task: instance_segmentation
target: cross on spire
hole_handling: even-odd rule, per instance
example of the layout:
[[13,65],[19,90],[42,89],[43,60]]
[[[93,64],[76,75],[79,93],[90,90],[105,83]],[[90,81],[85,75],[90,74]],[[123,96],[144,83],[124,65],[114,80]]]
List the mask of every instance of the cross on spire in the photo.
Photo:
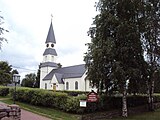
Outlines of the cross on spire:
[[52,22],[53,15],[51,13],[51,20]]

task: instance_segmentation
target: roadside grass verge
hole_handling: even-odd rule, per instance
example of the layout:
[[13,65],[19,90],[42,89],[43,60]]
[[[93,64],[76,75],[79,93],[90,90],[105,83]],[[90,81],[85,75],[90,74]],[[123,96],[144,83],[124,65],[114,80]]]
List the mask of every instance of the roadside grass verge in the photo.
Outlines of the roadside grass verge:
[[[79,115],[71,114],[63,112],[59,110],[54,110],[56,109],[46,107],[42,107],[31,105],[25,103],[17,102],[16,100],[16,104],[18,105],[23,109],[37,114],[50,118],[54,120],[79,120],[81,116]],[[7,104],[13,104],[13,100],[9,99],[3,98],[0,97],[0,101],[1,101]]]
[[108,119],[102,119],[105,120],[160,120],[160,109],[155,110],[157,111],[151,112],[147,112],[137,115],[130,116],[126,118],[118,117],[120,118]]

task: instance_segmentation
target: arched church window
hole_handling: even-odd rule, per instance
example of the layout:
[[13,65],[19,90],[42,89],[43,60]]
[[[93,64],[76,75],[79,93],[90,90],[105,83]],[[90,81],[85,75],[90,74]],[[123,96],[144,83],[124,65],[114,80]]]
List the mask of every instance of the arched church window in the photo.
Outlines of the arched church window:
[[66,90],[70,89],[69,88],[69,84],[70,83],[66,82]]
[[78,90],[78,82],[76,80],[75,85],[75,90]]

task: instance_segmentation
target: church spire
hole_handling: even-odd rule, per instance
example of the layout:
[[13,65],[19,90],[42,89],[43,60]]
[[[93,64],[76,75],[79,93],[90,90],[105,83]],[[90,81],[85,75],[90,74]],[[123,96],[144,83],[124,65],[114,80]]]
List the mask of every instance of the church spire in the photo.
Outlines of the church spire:
[[56,43],[54,32],[52,23],[52,19],[51,17],[51,22],[50,26],[46,40],[45,44],[46,43]]
[[43,62],[45,63],[46,62],[50,62],[55,63],[55,59],[57,55],[56,50],[55,51],[54,46],[56,43],[55,37],[53,29],[52,20],[52,15],[51,18],[51,22],[48,33],[47,38],[45,44],[46,44],[46,48],[43,54]]

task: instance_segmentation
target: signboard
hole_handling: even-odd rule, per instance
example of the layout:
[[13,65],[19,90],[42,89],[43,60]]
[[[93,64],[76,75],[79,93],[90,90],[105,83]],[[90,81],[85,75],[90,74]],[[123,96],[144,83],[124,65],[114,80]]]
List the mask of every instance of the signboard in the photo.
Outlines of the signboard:
[[86,107],[86,100],[80,100],[80,107]]
[[93,91],[91,92],[87,95],[87,102],[97,102],[98,100],[98,94]]

